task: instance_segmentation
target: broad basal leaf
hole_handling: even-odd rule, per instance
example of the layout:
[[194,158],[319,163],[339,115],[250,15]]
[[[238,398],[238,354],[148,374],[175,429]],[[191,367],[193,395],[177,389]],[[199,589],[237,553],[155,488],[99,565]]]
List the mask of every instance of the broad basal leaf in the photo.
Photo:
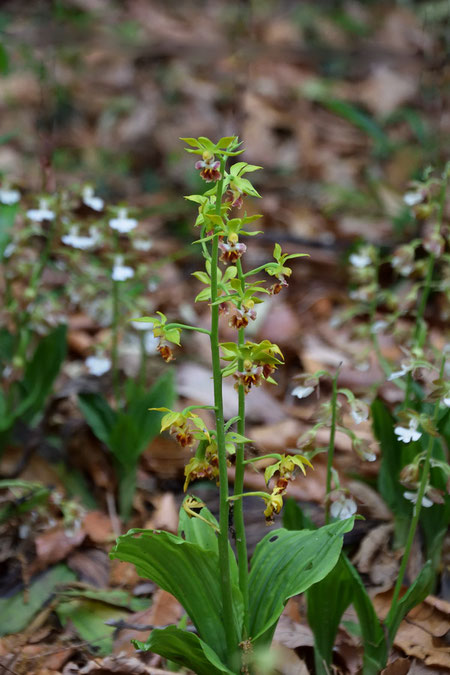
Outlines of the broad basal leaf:
[[316,674],[322,673],[326,675],[329,671],[324,665],[331,666],[332,658],[332,650],[339,625],[343,613],[352,602],[353,588],[352,580],[348,575],[347,567],[341,554],[336,565],[323,579],[310,587],[307,592],[307,607],[308,623],[314,634],[316,663]]
[[195,634],[171,626],[162,630],[153,629],[146,643],[134,641],[134,644],[140,649],[156,653],[176,663],[189,668],[198,675],[234,675],[233,671],[229,670],[227,666],[222,663],[217,653]]
[[109,446],[111,430],[116,422],[117,414],[111,407],[103,395],[96,393],[83,393],[78,396],[78,400],[80,408],[88,424],[98,439],[102,441],[105,445]]
[[[174,595],[189,615],[201,638],[216,651],[222,660],[227,661],[227,653],[225,635],[222,617],[222,605],[218,555],[212,551],[204,549],[198,545],[184,540],[170,533],[156,530],[130,530],[127,534],[119,537],[110,557],[134,563],[140,575],[149,578],[165,590]],[[240,640],[243,610],[240,590],[234,586],[233,593],[236,645]]]
[[[205,522],[205,520],[214,524],[218,529],[218,523],[216,519],[206,506],[199,511],[200,518],[190,517],[182,506],[179,513],[179,535],[184,537],[187,541],[197,544],[203,549],[212,551],[218,555],[218,539],[215,530]],[[229,553],[231,580],[237,587],[239,583],[239,577],[237,564],[235,556],[230,543],[229,548]]]
[[394,432],[395,424],[393,418],[382,401],[376,399],[371,407],[374,431],[375,435],[380,443],[382,453],[380,470],[378,480],[378,488],[383,498],[396,515],[397,519],[400,516],[410,519],[411,515],[411,507],[403,497],[403,491],[398,479],[400,471],[407,462],[404,456],[404,443],[399,442]]
[[254,642],[270,643],[278,620],[288,599],[294,595],[303,592],[313,584],[324,578],[337,562],[342,546],[344,533],[352,529],[354,520],[350,518],[324,527],[316,531],[290,531],[283,529],[275,530],[267,535],[257,546],[251,562],[251,569],[249,577],[250,617],[250,634]]
[[418,576],[400,600],[396,604],[392,606],[386,618],[385,623],[388,631],[389,641],[392,645],[399,626],[401,622],[408,612],[423,601],[430,592],[434,576],[434,571],[431,561],[427,561]]
[[355,568],[349,561],[345,555],[341,555],[341,559],[347,569],[347,574],[352,583],[352,603],[357,614],[362,634],[364,651],[363,656],[363,669],[364,675],[377,675],[385,667],[387,659],[387,648],[385,632],[375,612],[375,609],[359,574]]
[[27,597],[24,597],[23,589],[11,596],[0,599],[0,636],[16,633],[23,630],[30,622],[35,614],[44,606],[55,591],[60,585],[73,583],[76,579],[76,576],[64,563],[53,567],[33,580],[28,589]]
[[15,412],[16,419],[23,415],[28,422],[32,422],[35,415],[41,411],[50,393],[55,379],[58,374],[66,354],[67,346],[66,339],[67,327],[62,325],[56,328],[39,342],[31,361],[27,364],[21,386],[21,400]]

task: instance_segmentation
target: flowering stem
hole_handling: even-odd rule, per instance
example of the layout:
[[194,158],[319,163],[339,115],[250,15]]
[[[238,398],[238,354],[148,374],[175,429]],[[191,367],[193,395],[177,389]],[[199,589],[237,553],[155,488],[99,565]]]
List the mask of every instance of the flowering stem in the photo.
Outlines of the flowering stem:
[[[234,522],[236,533],[236,546],[238,559],[239,585],[242,594],[244,607],[243,630],[243,639],[248,638],[249,624],[249,614],[248,610],[249,604],[248,575],[248,557],[243,506],[243,500],[238,500],[235,505],[234,510]],[[245,443],[239,443],[236,447],[236,463],[235,474],[234,493],[238,494],[243,492],[244,483],[245,463],[244,459],[245,449]],[[243,385],[238,385],[238,412],[239,418],[237,424],[237,430],[240,435],[245,436],[245,393]],[[238,259],[236,264],[242,292],[245,292],[245,280],[240,259]],[[243,347],[245,342],[245,328],[241,327],[238,332],[238,343],[239,347]],[[244,367],[242,357],[238,361],[238,370],[242,371]]]
[[326,487],[325,514],[325,524],[328,524],[330,519],[330,504],[329,499],[331,491],[332,473],[332,467],[334,455],[335,438],[337,417],[337,383],[339,372],[339,368],[338,368],[332,380],[332,390],[331,405],[332,415],[327,460]]
[[[434,436],[430,434],[423,467],[420,485],[418,490],[416,502],[413,509],[413,514],[403,555],[392,597],[390,610],[386,620],[388,623],[390,617],[396,609],[397,602],[404,578],[412,546],[419,521],[420,514],[422,506],[422,502],[428,482],[430,465],[431,458],[435,440]],[[435,405],[433,420],[436,424],[439,411],[439,400]]]
[[[219,340],[219,306],[214,304],[218,296],[218,233],[212,238],[211,275],[211,322],[210,339],[213,375],[216,428],[216,438],[218,450],[219,468],[220,501],[219,524],[220,530],[218,538],[220,583],[222,594],[222,601],[223,621],[230,663],[233,661],[239,639],[235,632],[233,614],[229,555],[228,524],[229,511],[228,494],[228,480],[225,441],[222,384],[222,377],[220,363]],[[216,201],[216,213],[220,215],[221,209],[225,160],[221,159],[221,178],[217,184]]]
[[139,377],[139,381],[142,387],[145,387],[147,376],[146,369],[147,371],[147,356],[145,346],[145,335],[141,332],[139,332],[140,348],[140,362]]
[[115,400],[117,405],[119,405],[120,399],[120,386],[119,377],[118,354],[118,341],[119,319],[119,285],[121,282],[113,280],[113,311],[112,334],[112,345],[111,349],[113,384]]
[[[422,348],[425,341],[427,332],[424,325],[424,316],[429,296],[431,291],[432,281],[435,266],[436,258],[434,254],[430,253],[428,261],[424,285],[417,312],[416,320],[413,343],[414,347]],[[445,205],[447,183],[448,177],[446,173],[442,182],[439,203],[438,223],[440,228],[442,223]],[[409,407],[409,402],[413,380],[411,372],[407,374],[404,408]]]
[[[387,377],[391,375],[392,371],[389,363],[382,354],[377,333],[372,330],[374,325],[377,306],[377,294],[376,291],[370,305],[369,313],[370,325],[370,332],[372,344],[378,359],[378,361]],[[379,288],[379,272],[380,262],[378,252],[375,257],[375,280],[376,288]]]

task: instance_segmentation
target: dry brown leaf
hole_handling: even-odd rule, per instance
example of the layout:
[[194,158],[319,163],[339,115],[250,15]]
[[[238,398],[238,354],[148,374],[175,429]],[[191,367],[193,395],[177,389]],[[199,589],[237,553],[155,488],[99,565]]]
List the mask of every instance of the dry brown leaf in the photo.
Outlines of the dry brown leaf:
[[149,520],[145,523],[144,527],[147,529],[160,529],[175,533],[178,531],[178,522],[179,518],[178,513],[178,507],[173,493],[168,492],[152,497],[151,501],[155,508]]
[[169,438],[158,436],[154,440],[144,452],[141,458],[142,463],[145,468],[163,478],[173,478],[178,476],[182,476],[185,464],[188,462],[191,456],[189,449],[182,449],[176,442]]
[[399,564],[399,553],[390,550],[389,541],[394,527],[391,523],[380,525],[369,531],[363,540],[357,553],[353,558],[353,562],[360,572],[368,574],[371,582],[375,586],[382,592],[393,587],[397,576]]
[[391,521],[393,516],[386,504],[377,491],[367,484],[360,481],[349,481],[346,485],[353,496],[357,498],[358,502],[362,505],[362,513],[373,519],[375,519]]
[[[176,599],[171,594],[159,588],[153,595],[151,607],[142,611],[127,616],[126,621],[127,625],[140,626],[157,626],[159,627],[178,623],[184,611]],[[142,631],[130,628],[121,629],[114,641],[114,648],[113,650],[115,654],[125,653],[131,657],[135,654],[135,647],[131,644],[131,640],[142,640],[146,639],[150,631],[146,627]]]
[[35,564],[35,569],[44,569],[48,566],[60,561],[65,560],[68,555],[81,544],[85,537],[85,532],[81,528],[75,532],[70,537],[62,527],[58,527],[54,529],[43,533],[35,537],[35,543],[37,556],[37,560]]
[[292,621],[293,620],[283,614],[280,618],[275,631],[274,638],[275,641],[283,645],[292,649],[304,646],[314,646],[314,636],[309,626]]
[[258,448],[265,453],[280,452],[285,452],[287,448],[295,448],[296,442],[300,434],[303,430],[304,426],[295,420],[288,418],[281,422],[269,425],[262,425],[249,428],[247,434]]
[[[202,405],[210,405],[213,400],[213,393],[212,372],[204,367],[191,363],[182,363],[177,370],[177,390],[179,394],[189,399],[195,400]],[[285,414],[282,407],[270,392],[268,388],[260,387],[252,389],[246,399],[246,419],[255,422],[274,423],[285,420]],[[232,379],[226,378],[223,384],[223,396],[225,417],[229,419],[237,415],[237,397]]]
[[117,587],[132,589],[138,584],[140,578],[133,563],[123,562],[116,559],[113,559],[110,564],[109,585]]
[[379,63],[373,66],[371,76],[362,83],[358,83],[357,87],[355,91],[359,100],[366,104],[376,115],[385,116],[391,113],[401,105],[413,98],[416,93],[419,84],[416,74],[398,70],[394,70],[385,64]]
[[72,554],[67,560],[68,566],[76,573],[79,580],[89,584],[98,588],[103,588],[107,585],[109,577],[110,560],[105,552],[98,549],[87,549],[89,550],[78,551]]
[[[408,655],[417,658],[427,666],[434,666],[442,668],[450,668],[450,651],[446,637],[450,629],[450,604],[439,599],[430,597],[411,611],[402,622],[394,640],[394,645]],[[379,618],[383,619],[389,610],[393,591],[378,594],[372,599]]]
[[93,338],[86,332],[81,330],[70,330],[67,334],[67,341],[69,349],[79,355],[84,357],[88,355],[91,349],[94,342]]
[[89,511],[86,515],[83,521],[83,529],[92,542],[100,544],[110,542],[114,536],[111,520],[105,513],[98,511]]
[[361,573],[369,573],[374,563],[374,559],[381,548],[386,547],[393,531],[393,524],[387,524],[385,525],[380,525],[369,532],[363,540],[357,553],[354,557],[352,561]]
[[120,675],[165,675],[170,672],[156,668],[143,664],[136,656],[119,655],[115,656],[109,656],[102,659],[91,660],[88,664],[79,670],[80,675],[88,675],[91,673],[98,675],[108,675],[116,673]]
[[381,671],[381,675],[407,675],[410,669],[411,661],[407,658],[398,658],[389,664],[386,668]]

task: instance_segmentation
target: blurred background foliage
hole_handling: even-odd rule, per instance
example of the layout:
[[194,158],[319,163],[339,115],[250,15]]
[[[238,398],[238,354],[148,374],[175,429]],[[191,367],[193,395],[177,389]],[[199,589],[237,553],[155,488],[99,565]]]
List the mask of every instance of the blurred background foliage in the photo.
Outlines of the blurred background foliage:
[[265,196],[261,208],[267,219],[292,237],[312,239],[329,246],[337,239],[359,236],[379,242],[392,236],[392,221],[400,234],[412,226],[401,198],[408,182],[430,164],[441,167],[449,138],[450,116],[446,102],[449,85],[448,61],[450,5],[446,0],[419,1],[324,0],[320,3],[294,0],[185,0],[181,2],[154,0],[5,0],[0,8],[0,170],[6,179],[25,190],[51,189],[89,180],[106,200],[128,199],[160,218],[163,229],[183,219],[185,205],[172,195],[197,189],[199,180],[178,139],[183,136],[238,134],[243,138],[249,162],[263,165],[267,170],[258,177]]

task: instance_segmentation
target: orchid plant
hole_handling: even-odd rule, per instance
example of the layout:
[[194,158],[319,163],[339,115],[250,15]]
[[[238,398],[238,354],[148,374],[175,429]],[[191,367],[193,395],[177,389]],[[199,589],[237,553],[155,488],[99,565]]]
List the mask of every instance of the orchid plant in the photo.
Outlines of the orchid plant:
[[[178,599],[193,626],[154,628],[146,643],[135,643],[139,648],[157,653],[202,675],[250,673],[256,661],[270,646],[279,617],[288,598],[305,590],[328,574],[336,564],[342,547],[343,534],[352,528],[353,518],[338,520],[316,531],[273,530],[257,544],[249,566],[244,517],[244,501],[249,494],[262,498],[266,523],[272,525],[282,506],[290,482],[298,472],[305,474],[311,467],[310,461],[302,454],[270,454],[265,458],[274,460],[265,473],[266,484],[274,484],[268,491],[244,492],[244,469],[256,459],[246,456],[245,406],[253,388],[275,382],[274,375],[283,362],[281,348],[268,340],[254,342],[246,339],[246,326],[255,319],[258,305],[287,286],[292,270],[287,263],[303,254],[285,254],[276,243],[272,260],[254,269],[245,269],[246,239],[259,234],[250,227],[259,215],[237,215],[247,198],[258,198],[259,194],[247,176],[261,168],[235,159],[243,151],[236,136],[221,138],[216,144],[207,138],[184,138],[188,152],[200,156],[195,166],[209,188],[202,194],[189,195],[187,199],[199,206],[195,223],[200,233],[195,242],[200,247],[205,267],[193,275],[205,286],[196,297],[197,302],[207,303],[210,309],[210,328],[198,327],[170,320],[161,312],[136,320],[150,325],[159,341],[158,350],[166,363],[175,359],[174,346],[180,346],[184,330],[195,331],[208,335],[211,355],[214,398],[209,407],[215,414],[215,426],[210,430],[192,405],[181,411],[163,408],[162,431],[168,430],[181,447],[191,449],[193,454],[185,469],[185,490],[198,478],[217,481],[220,495],[220,511],[218,522],[202,502],[194,496],[187,495],[181,507],[178,536],[160,530],[132,530],[119,538],[110,557],[134,563],[142,576],[147,576]],[[224,378],[232,378],[238,401],[238,416],[227,420],[224,416],[222,385]],[[221,321],[227,320],[236,331],[235,341],[220,342]],[[230,486],[228,476],[230,466],[234,466],[234,491]],[[235,537],[236,557],[230,542],[230,529]]]
[[[65,318],[53,293],[42,293],[41,280],[49,265],[59,207],[59,203],[42,198],[37,208],[26,208],[19,190],[4,183],[0,189],[0,256],[4,299],[0,332],[0,370],[1,376],[0,399],[0,453],[13,438],[18,424],[34,427],[39,421],[66,354],[66,333]],[[13,227],[20,219],[23,223],[21,228]]]
[[[398,384],[402,400],[392,416],[380,399],[373,400],[371,409],[374,432],[381,450],[381,468],[379,474],[379,490],[394,514],[396,526],[394,544],[403,551],[389,611],[383,623],[379,620],[357,571],[343,554],[328,576],[308,590],[308,619],[315,636],[315,664],[317,673],[328,673],[332,663],[332,650],[338,626],[345,608],[352,602],[358,615],[364,650],[363,675],[374,675],[386,667],[388,656],[402,618],[430,592],[440,560],[441,546],[450,522],[450,472],[448,460],[450,437],[450,404],[447,360],[448,347],[440,353],[427,342],[428,330],[424,317],[431,291],[440,292],[444,313],[449,299],[448,272],[449,257],[445,250],[448,230],[444,224],[446,187],[450,170],[449,164],[440,179],[427,172],[424,181],[413,183],[414,190],[405,194],[405,201],[421,219],[436,218],[426,229],[425,237],[399,247],[384,261],[374,247],[365,245],[349,256],[354,286],[351,296],[357,303],[350,313],[369,316],[368,332],[388,381]],[[333,467],[334,441],[337,428],[351,437],[353,447],[362,459],[376,460],[375,447],[369,447],[339,421],[341,410],[338,394],[346,398],[356,424],[369,417],[369,409],[365,401],[358,401],[349,390],[338,388],[339,368],[333,376],[322,370],[312,375],[304,374],[297,378],[300,384],[291,392],[300,398],[310,396],[322,377],[332,378],[331,402],[325,405],[318,422],[296,445],[311,459],[319,450],[308,451],[319,429],[327,423],[330,427],[330,439],[327,452],[326,514],[344,517],[357,511],[356,503],[340,487],[338,474]],[[420,524],[423,532],[427,562],[406,592],[400,596],[413,543]],[[398,370],[394,370],[382,354],[378,336],[391,325],[398,334],[405,356]],[[404,278],[411,279],[409,292],[398,297],[392,291],[381,288],[378,281],[378,267],[387,261]],[[415,319],[406,330],[397,328],[400,319],[412,315]],[[305,520],[304,514],[295,515],[290,508],[289,527]],[[391,312],[382,318],[377,316],[379,304],[390,307]],[[416,257],[421,248],[426,257]]]

